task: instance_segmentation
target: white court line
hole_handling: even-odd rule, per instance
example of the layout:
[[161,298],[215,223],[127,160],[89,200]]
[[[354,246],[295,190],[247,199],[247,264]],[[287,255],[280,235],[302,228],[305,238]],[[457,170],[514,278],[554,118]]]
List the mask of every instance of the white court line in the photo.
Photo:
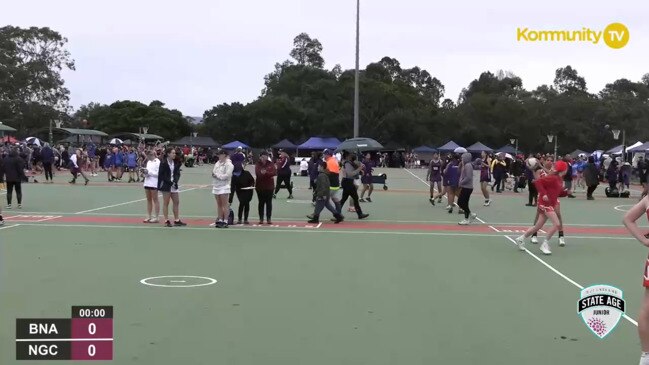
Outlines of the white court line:
[[[530,251],[525,247],[525,252],[527,253],[539,262],[558,275],[581,290],[585,289],[582,285],[576,282],[546,262]],[[638,323],[633,319],[625,314],[622,316],[637,327]],[[507,239],[516,245],[516,241],[507,235],[502,235]],[[475,218],[483,224],[487,224],[485,221],[479,218]],[[420,179],[412,173],[411,174],[416,177],[421,181],[428,185],[427,183]],[[493,226],[488,226],[491,228],[497,231]]]
[[62,218],[62,216],[50,216],[52,217],[48,217],[40,220],[34,221],[39,223],[41,222],[44,222],[55,219]]
[[[454,236],[477,237],[502,237],[502,232],[498,233],[466,233],[444,232],[415,232],[385,231],[372,231],[352,229],[346,230],[316,230],[312,227],[307,229],[294,229],[276,228],[272,229],[256,228],[247,228],[231,226],[229,230],[221,232],[278,232],[285,233],[289,232],[294,233],[322,233],[322,232],[339,234],[386,235],[438,236]],[[192,226],[165,228],[155,225],[144,225],[140,226],[124,225],[98,225],[76,224],[56,224],[22,223],[19,225],[26,226],[76,228],[99,228],[122,229],[159,229],[180,230],[215,231],[214,227],[206,226]],[[614,240],[635,240],[635,238],[622,236],[570,236],[571,238],[580,239],[591,239]]]
[[[122,203],[105,206],[93,209],[81,211],[73,213],[73,214],[78,215],[92,212],[105,209],[126,205],[138,202],[146,201],[146,198],[143,198]],[[179,193],[181,193],[199,189],[207,187],[209,185],[202,185],[202,186],[179,191]]]
[[[585,287],[570,278],[546,262],[530,251],[525,247],[525,252],[536,260],[543,265],[561,277],[581,290]],[[625,314],[622,316],[637,327],[638,325],[637,321],[630,317]],[[516,241],[508,236],[503,236],[510,241],[516,246]]]
[[7,225],[0,227],[0,231],[1,230],[17,227],[21,225],[22,224],[15,224],[11,225]]
[[405,171],[406,171],[414,177],[426,185],[430,187],[430,184],[422,179],[418,176],[410,171],[409,169],[405,169]]
[[[363,222],[392,223],[405,223],[456,224],[457,221],[420,220],[396,220],[364,219]],[[78,214],[73,212],[41,212],[21,211],[22,214],[27,215],[59,215],[68,216]],[[564,226],[587,227],[611,227],[624,228],[623,224],[564,224]],[[505,226],[509,227],[522,226],[529,227],[531,224],[524,222],[492,222],[492,226]],[[121,216],[125,217],[134,216],[140,217],[144,214],[130,213],[99,213],[97,214],[89,214],[89,216]],[[302,221],[304,217],[273,217],[273,220],[282,221]],[[215,217],[211,215],[181,215],[185,218],[199,218],[212,219]]]

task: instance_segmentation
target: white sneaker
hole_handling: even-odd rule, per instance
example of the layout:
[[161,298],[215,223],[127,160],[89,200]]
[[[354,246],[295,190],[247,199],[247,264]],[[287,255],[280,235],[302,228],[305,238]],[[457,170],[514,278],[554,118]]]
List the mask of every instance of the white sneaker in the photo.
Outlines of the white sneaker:
[[525,251],[525,246],[524,248],[525,241],[525,237],[523,236],[519,236],[521,237],[516,238],[516,244],[518,247],[520,251]]
[[531,243],[535,244],[539,243],[538,242],[537,236],[532,236],[531,239]]
[[470,221],[466,219],[465,219],[461,221],[457,224],[462,225],[469,225],[470,223]]
[[549,245],[547,241],[545,241],[541,244],[540,248],[541,252],[546,255],[551,255],[551,253]]
[[477,214],[475,213],[471,213],[469,218],[469,222],[471,223],[476,220],[477,216]]
[[565,242],[565,238],[563,237],[559,237],[559,246],[561,247],[565,247],[566,243]]
[[447,205],[445,209],[447,210],[451,209],[451,205]]
[[490,200],[486,200],[484,204],[484,206],[490,206],[491,201]]

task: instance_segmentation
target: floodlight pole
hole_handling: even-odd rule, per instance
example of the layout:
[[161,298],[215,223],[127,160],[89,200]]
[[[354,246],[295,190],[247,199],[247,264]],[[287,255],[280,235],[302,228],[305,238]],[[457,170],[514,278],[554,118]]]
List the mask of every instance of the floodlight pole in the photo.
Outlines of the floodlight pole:
[[360,0],[357,0],[356,28],[356,43],[355,66],[355,78],[354,101],[354,130],[353,134],[354,138],[359,137],[359,46],[360,36],[359,38],[360,30]]

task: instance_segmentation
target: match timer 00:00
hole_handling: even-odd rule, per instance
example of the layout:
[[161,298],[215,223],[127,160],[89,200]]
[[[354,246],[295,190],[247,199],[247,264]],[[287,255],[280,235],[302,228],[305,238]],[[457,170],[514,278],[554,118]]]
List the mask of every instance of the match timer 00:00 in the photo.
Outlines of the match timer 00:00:
[[113,306],[73,306],[71,318],[49,319],[45,318],[27,319],[16,319],[16,360],[113,360]]

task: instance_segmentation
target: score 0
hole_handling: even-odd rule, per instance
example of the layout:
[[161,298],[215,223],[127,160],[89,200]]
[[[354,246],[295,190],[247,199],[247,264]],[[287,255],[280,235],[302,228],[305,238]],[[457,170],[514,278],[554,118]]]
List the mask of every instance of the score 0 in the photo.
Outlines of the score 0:
[[112,360],[113,344],[113,306],[72,306],[71,332],[72,348],[71,350],[72,360]]

